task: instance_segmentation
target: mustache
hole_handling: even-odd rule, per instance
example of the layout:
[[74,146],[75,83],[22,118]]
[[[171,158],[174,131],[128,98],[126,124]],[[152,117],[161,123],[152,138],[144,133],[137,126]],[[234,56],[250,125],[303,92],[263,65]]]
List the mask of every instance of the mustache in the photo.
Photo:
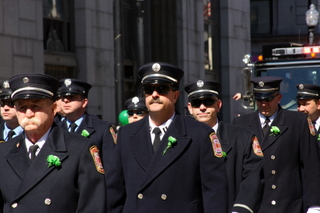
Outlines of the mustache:
[[161,102],[160,99],[154,99],[150,101],[149,104],[158,103],[159,104],[163,104],[162,100]]
[[36,118],[25,118],[23,119],[19,122],[21,127],[24,127],[28,124],[34,124],[39,126],[40,125],[40,121]]

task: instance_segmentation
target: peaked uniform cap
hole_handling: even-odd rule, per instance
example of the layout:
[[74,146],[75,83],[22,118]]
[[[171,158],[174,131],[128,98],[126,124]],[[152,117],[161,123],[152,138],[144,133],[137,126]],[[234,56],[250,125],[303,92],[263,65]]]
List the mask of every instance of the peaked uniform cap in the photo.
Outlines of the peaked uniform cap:
[[320,99],[320,86],[315,85],[311,84],[300,84],[296,85],[296,86],[298,90],[297,93],[297,99],[311,99],[316,98]]
[[13,101],[19,99],[40,99],[49,98],[54,100],[56,95],[56,92],[59,86],[59,84],[58,80],[51,76],[43,74],[20,74],[15,76],[14,76],[9,80],[9,84],[11,88],[12,92],[11,97]]
[[184,73],[181,69],[171,64],[166,63],[162,62],[152,62],[147,64],[146,64],[141,67],[138,72],[140,77],[142,78],[141,82],[143,85],[148,84],[168,84],[179,85],[179,83]]
[[256,98],[260,98],[262,99],[267,98],[274,95],[276,93],[280,91],[280,84],[283,79],[281,77],[275,76],[260,76],[262,77],[257,77],[252,79],[251,82],[252,82],[254,87],[253,86],[254,95]]
[[211,80],[194,80],[196,81],[192,81],[186,84],[184,88],[188,95],[189,100],[205,98],[219,97],[219,91],[221,86],[220,82]]
[[59,95],[60,96],[79,95],[83,95],[86,97],[88,96],[89,90],[90,90],[92,86],[89,83],[75,79],[66,78],[59,81],[60,82]]
[[131,98],[127,100],[126,99],[125,106],[128,111],[139,110],[147,111],[147,109],[145,103],[145,99],[144,97],[140,97],[134,96],[136,97]]

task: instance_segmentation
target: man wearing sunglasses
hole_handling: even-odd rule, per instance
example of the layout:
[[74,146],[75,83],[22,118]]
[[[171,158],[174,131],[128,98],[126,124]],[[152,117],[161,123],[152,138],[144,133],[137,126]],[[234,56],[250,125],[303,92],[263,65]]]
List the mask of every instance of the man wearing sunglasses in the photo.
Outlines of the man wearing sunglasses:
[[128,111],[127,112],[129,116],[128,119],[129,123],[132,123],[142,119],[144,117],[148,114],[148,111],[145,104],[145,98],[143,97],[139,97],[135,96],[135,97],[129,99],[125,102],[125,106]]
[[126,213],[149,212],[157,213],[170,212],[210,212],[223,213],[227,212],[227,179],[221,147],[211,128],[204,124],[181,115],[174,108],[180,94],[178,87],[184,72],[179,68],[167,63],[158,62],[146,64],[139,69],[139,74],[142,80],[143,90],[149,115],[138,121],[120,128],[118,135],[118,143],[115,149],[113,161],[107,175],[107,204],[109,212],[121,212]]
[[[282,109],[279,104],[282,96],[279,94],[282,78],[273,76],[265,76],[252,79],[254,95],[258,109],[257,111],[234,119],[233,123],[247,128],[255,133],[258,137],[264,156],[264,168],[265,183],[262,201],[259,213],[271,213],[288,212],[292,213],[313,212],[319,212],[320,208],[320,166],[318,150],[315,136],[315,132],[310,118],[305,114]],[[264,133],[262,129],[267,129]]]
[[8,81],[4,81],[0,90],[0,103],[1,117],[3,120],[3,122],[0,127],[0,142],[2,141],[6,141],[17,136],[24,131],[20,125],[19,125],[18,121],[11,97],[12,92]]
[[218,114],[222,106],[222,102],[219,98],[220,82],[209,80],[196,80],[186,84],[184,88],[188,95],[189,102],[188,105],[188,109],[191,115],[197,120],[207,124],[216,132],[222,146],[222,150],[226,153],[225,157],[228,179],[229,195],[228,212],[257,212],[261,201],[261,195],[263,191],[262,174],[262,163],[263,157],[258,140],[253,133],[241,127],[225,123],[218,118]]

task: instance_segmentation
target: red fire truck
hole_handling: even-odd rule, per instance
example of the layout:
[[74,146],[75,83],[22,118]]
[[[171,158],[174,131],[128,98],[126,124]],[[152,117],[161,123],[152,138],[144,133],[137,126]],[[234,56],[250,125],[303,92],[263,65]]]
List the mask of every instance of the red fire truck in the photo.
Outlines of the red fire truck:
[[243,60],[246,65],[247,66],[241,70],[244,77],[244,92],[242,96],[242,105],[245,109],[254,110],[255,108],[252,85],[250,81],[252,77],[263,76],[279,76],[283,78],[280,88],[280,91],[283,96],[280,104],[284,109],[297,110],[296,98],[297,91],[296,84],[304,83],[320,85],[320,46],[305,46],[301,44],[293,43],[286,43],[288,44],[267,45],[263,46],[262,55],[259,56],[257,61],[253,62],[250,54],[246,54]]

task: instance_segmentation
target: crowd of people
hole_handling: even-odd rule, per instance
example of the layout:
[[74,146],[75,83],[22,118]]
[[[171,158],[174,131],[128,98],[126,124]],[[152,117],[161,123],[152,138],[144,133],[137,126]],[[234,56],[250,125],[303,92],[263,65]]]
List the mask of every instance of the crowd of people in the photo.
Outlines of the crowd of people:
[[91,85],[77,79],[65,79],[59,80],[44,74],[19,74],[3,82],[0,92],[0,103],[2,122],[0,126],[0,193],[0,212],[126,212],[130,213],[151,212],[191,213],[196,212],[235,213],[313,213],[320,212],[320,141],[318,132],[320,125],[320,87],[316,85],[302,84],[297,85],[297,94],[298,112],[282,109],[279,104],[282,97],[280,90],[282,78],[273,76],[256,77],[252,79],[255,100],[257,108],[255,112],[235,118],[231,124],[222,121],[218,116],[223,104],[220,98],[221,83],[213,80],[196,79],[183,86],[188,98],[187,108],[190,116],[181,115],[174,107],[180,95],[179,87],[185,71],[171,64],[160,62],[144,64],[138,71],[141,81],[144,97],[136,96],[129,99],[124,103],[128,116],[128,124],[123,126],[116,132],[112,124],[86,112]]

